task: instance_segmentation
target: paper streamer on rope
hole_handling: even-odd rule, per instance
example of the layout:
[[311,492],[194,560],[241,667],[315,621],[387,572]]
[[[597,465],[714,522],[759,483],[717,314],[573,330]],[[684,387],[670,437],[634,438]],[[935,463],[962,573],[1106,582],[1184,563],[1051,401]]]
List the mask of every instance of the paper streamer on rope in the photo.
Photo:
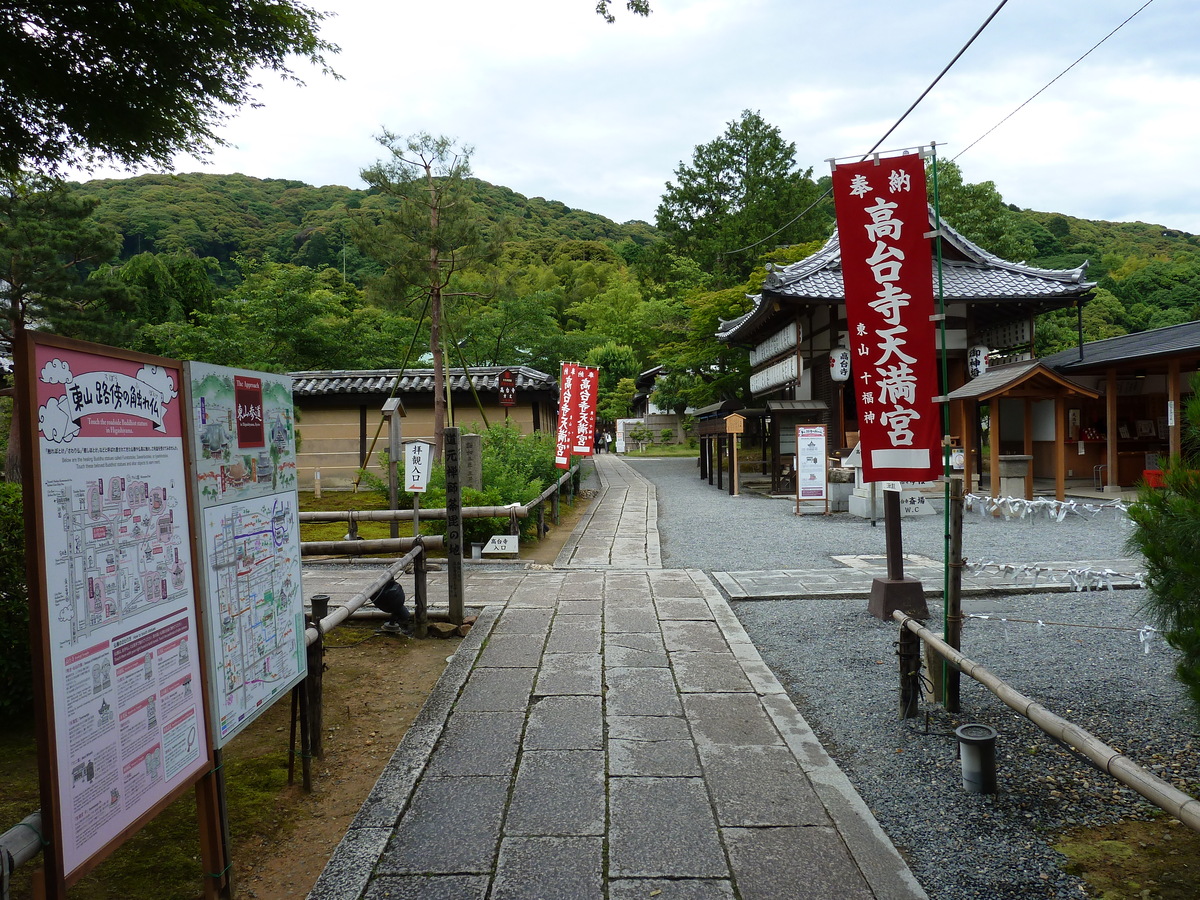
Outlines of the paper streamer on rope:
[[1077,515],[1088,520],[1105,510],[1114,510],[1120,518],[1128,521],[1127,512],[1130,505],[1118,498],[1101,504],[1090,503],[1079,500],[1067,500],[1061,501],[1045,498],[1028,499],[1011,497],[992,497],[971,493],[964,496],[965,508],[969,510],[977,508],[984,517],[999,512],[1006,520],[1032,518],[1042,513],[1051,521],[1061,523],[1069,515]]
[[[1136,631],[1138,639],[1145,655],[1150,655],[1155,638],[1161,634],[1158,629],[1147,624],[1136,628],[1080,623],[1051,622],[1050,625],[1057,627],[1100,629],[1110,631]],[[1013,622],[1035,625],[1040,633],[1048,624],[1042,620],[1028,620],[988,614],[978,614],[966,613],[963,618],[988,621],[993,620],[1006,624]]]
[[1108,568],[1074,567],[1063,570],[1044,565],[1032,564],[1004,564],[990,561],[967,561],[965,568],[966,574],[979,576],[992,574],[1008,576],[1012,581],[1021,581],[1028,578],[1034,588],[1041,580],[1051,584],[1070,584],[1073,591],[1080,592],[1098,589],[1114,590],[1114,579],[1126,580],[1138,586],[1144,586],[1146,576],[1144,572],[1124,573]]

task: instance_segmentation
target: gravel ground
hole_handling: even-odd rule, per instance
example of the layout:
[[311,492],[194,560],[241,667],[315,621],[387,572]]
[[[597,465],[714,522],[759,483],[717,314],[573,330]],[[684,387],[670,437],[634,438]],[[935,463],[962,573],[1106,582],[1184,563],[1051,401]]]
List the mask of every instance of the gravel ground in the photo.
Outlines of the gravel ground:
[[[903,722],[897,716],[896,626],[869,616],[865,600],[794,600],[734,603],[734,608],[762,655],[935,900],[1086,897],[1083,881],[1066,873],[1053,843],[1068,828],[1155,816],[1157,809],[1043,734],[968,677],[962,678],[962,713],[952,717],[935,704],[923,704],[920,718]],[[962,651],[1017,689],[1086,729],[1193,796],[1200,792],[1200,735],[1183,690],[1172,676],[1174,653],[1159,639],[1141,642],[1143,590],[1124,590],[968,598],[963,611],[992,618],[967,620]],[[835,555],[884,553],[884,528],[847,515],[795,517],[790,502],[748,494],[734,499],[700,481],[693,460],[629,461],[657,486],[664,565],[712,571],[831,567]],[[1072,515],[1059,524],[1043,518],[1007,521],[967,512],[964,523],[964,556],[1017,565],[1053,560],[1106,561],[1125,557],[1126,524],[1110,509],[1087,518]],[[954,728],[966,722],[984,722],[997,730],[998,792],[992,796],[963,791]],[[944,555],[943,516],[905,519],[903,550],[941,560]],[[936,631],[942,618],[940,600],[929,602]]]

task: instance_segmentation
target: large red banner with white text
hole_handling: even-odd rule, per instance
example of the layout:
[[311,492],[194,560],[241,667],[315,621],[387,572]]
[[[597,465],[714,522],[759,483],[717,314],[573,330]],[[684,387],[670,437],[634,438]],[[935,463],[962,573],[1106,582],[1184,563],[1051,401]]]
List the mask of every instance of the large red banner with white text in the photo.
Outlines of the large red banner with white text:
[[563,363],[560,376],[560,405],[555,457],[555,466],[568,469],[570,454],[589,456],[593,453],[595,428],[596,400],[598,385],[598,369],[570,363]]
[[928,481],[942,475],[940,418],[934,397],[938,394],[931,245],[927,236],[929,218],[923,160],[918,154],[837,165],[832,176],[852,354],[853,381],[858,406],[864,481]]

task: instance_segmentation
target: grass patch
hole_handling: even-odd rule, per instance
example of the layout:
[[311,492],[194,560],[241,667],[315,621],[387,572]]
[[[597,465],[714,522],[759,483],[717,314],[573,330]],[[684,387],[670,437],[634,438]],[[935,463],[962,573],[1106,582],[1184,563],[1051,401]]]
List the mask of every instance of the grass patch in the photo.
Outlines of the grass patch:
[[678,444],[670,445],[653,445],[641,450],[627,450],[621,455],[632,458],[651,458],[666,457],[695,458],[699,456],[699,449]]
[[[195,794],[189,790],[69,890],[72,900],[123,900],[153,897],[157,900],[195,900],[203,892]],[[238,736],[225,750],[226,788],[235,861],[253,852],[264,839],[275,840],[292,827],[299,788],[287,788],[286,730],[280,735],[276,729],[287,722],[291,710],[285,697],[246,731],[258,731],[259,738]],[[0,766],[5,774],[5,789],[0,800],[0,821],[8,828],[39,807],[38,768],[32,719],[8,723],[0,740]],[[32,897],[31,878],[41,859],[21,867],[14,875],[11,894],[15,899]]]

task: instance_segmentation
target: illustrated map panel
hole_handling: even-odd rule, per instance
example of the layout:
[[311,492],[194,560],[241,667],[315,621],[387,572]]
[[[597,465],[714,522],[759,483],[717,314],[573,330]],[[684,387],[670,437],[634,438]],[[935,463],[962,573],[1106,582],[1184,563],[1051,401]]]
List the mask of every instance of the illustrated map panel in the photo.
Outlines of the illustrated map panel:
[[187,369],[193,429],[194,495],[202,512],[200,573],[212,672],[210,702],[214,738],[221,747],[306,675],[295,449],[295,426],[290,377],[189,362]]
[[200,676],[196,602],[192,575],[180,371],[35,342],[38,462],[40,467],[40,522],[45,548],[45,610],[58,808],[64,878],[105,850],[175,789],[196,779],[209,763]]

